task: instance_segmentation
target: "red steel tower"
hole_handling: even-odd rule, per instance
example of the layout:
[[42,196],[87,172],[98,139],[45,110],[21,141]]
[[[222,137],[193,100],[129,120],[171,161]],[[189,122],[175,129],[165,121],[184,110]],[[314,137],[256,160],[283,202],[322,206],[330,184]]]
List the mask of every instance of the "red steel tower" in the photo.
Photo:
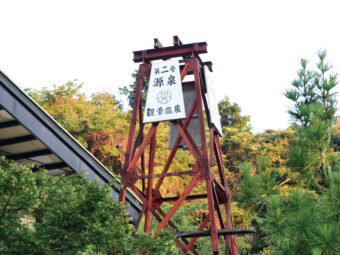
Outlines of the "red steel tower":
[[[137,229],[144,214],[145,216],[144,232],[150,232],[151,216],[152,214],[159,223],[157,229],[168,227],[174,228],[175,234],[174,240],[180,248],[183,254],[198,254],[193,243],[201,236],[211,236],[213,254],[219,254],[219,242],[225,243],[225,254],[237,255],[238,251],[236,243],[235,234],[253,233],[255,229],[237,229],[233,228],[231,209],[231,196],[227,186],[219,139],[220,132],[214,123],[212,110],[207,99],[207,90],[206,73],[208,69],[212,72],[212,62],[202,62],[199,54],[207,53],[207,42],[184,44],[174,35],[172,47],[163,47],[157,38],[154,42],[154,49],[143,50],[134,52],[134,62],[141,63],[138,70],[132,114],[124,166],[121,174],[123,187],[120,192],[120,201],[124,203],[127,188],[133,190],[143,203],[143,208],[136,224]],[[152,68],[151,61],[160,62],[171,59],[179,62],[180,76],[182,88],[192,86],[195,97],[192,104],[186,112],[185,118],[170,120],[177,131],[176,136],[171,145],[171,150],[161,173],[154,173],[156,146],[157,141],[156,136],[159,121],[152,121],[150,128],[146,131],[146,126],[143,120],[142,97],[142,86],[145,78],[149,80]],[[202,221],[196,231],[181,232],[170,219],[183,204],[184,200],[195,200],[197,199],[207,199],[209,213]],[[176,197],[163,197],[160,192],[164,179],[171,176],[182,176],[185,175],[192,176],[188,186]],[[171,164],[183,140],[195,162],[191,167],[192,170],[171,172]],[[192,194],[192,190],[199,183],[205,186],[205,192],[201,194]],[[196,117],[195,128],[199,134],[195,138],[189,130],[189,125]],[[171,208],[166,214],[161,208],[161,203],[168,202],[174,203]],[[182,82],[187,75],[193,76],[193,81]],[[187,167],[187,162],[183,162],[183,168]],[[149,155],[145,156],[147,146]],[[217,165],[216,172],[211,169]],[[167,95],[162,92],[165,101]]]

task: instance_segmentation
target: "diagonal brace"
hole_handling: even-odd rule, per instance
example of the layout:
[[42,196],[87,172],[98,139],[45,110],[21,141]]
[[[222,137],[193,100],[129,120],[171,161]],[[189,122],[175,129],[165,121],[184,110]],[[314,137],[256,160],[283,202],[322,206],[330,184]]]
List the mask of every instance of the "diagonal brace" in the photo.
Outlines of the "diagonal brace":
[[176,211],[186,198],[197,183],[200,179],[200,172],[198,172],[189,185],[184,191],[180,197],[169,211],[165,217],[163,218],[162,222],[158,225],[157,230],[165,227],[165,226]]
[[158,123],[152,125],[142,143],[140,146],[139,150],[137,152],[134,156],[128,167],[127,172],[131,172],[132,170],[135,166],[139,158],[142,154],[143,153],[145,148],[152,137],[155,133],[157,128],[157,125]]

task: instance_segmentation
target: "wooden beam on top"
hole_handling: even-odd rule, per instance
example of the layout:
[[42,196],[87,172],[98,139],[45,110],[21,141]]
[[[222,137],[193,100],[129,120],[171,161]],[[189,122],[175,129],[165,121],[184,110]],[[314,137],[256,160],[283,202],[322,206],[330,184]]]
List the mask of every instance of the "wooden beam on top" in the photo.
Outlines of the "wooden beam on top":
[[12,121],[1,122],[0,125],[0,129],[8,128],[10,127],[19,126],[20,124],[19,122],[15,120],[10,120]]
[[23,153],[8,155],[10,156],[5,156],[9,159],[16,160],[26,159],[39,156],[43,156],[48,155],[53,153],[48,149],[44,149],[42,150],[32,151]]
[[205,42],[198,42],[200,43],[183,44],[185,45],[175,46],[165,47],[161,48],[144,50],[138,51],[133,52],[134,56],[133,61],[137,63],[140,62],[144,62],[142,61],[148,62],[152,60],[163,59],[165,59],[177,57],[184,57],[189,56],[193,53],[196,54],[207,53],[207,43]]
[[17,137],[6,139],[0,140],[0,146],[4,146],[16,144],[35,140],[37,139],[32,135],[28,135],[24,136]]
[[183,45],[183,44],[177,35],[175,36],[173,36],[173,45],[175,46],[179,46]]
[[154,38],[154,49],[163,48],[163,47],[162,43],[157,39],[159,38]]

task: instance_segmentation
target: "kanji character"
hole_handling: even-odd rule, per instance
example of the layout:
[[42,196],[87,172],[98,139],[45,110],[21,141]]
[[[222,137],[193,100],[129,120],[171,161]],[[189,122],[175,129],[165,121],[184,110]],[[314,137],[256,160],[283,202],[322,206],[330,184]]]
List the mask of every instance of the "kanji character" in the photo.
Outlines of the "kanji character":
[[154,109],[152,108],[147,108],[147,115],[148,117],[153,116],[154,116]]
[[167,66],[163,66],[163,69],[166,69],[160,72],[162,73],[165,73],[170,71],[166,70]]
[[160,106],[157,110],[158,115],[162,115],[163,111],[163,108],[161,107]]
[[168,83],[167,84],[171,86],[171,85],[176,84],[175,77],[176,76],[170,75],[168,78]]
[[155,77],[153,86],[155,87],[159,87],[164,86],[164,84],[163,77],[159,77],[161,78],[156,78]]
[[181,112],[180,105],[177,104],[174,108],[174,112],[176,113]]
[[172,114],[172,110],[171,107],[166,107],[165,110],[165,114]]

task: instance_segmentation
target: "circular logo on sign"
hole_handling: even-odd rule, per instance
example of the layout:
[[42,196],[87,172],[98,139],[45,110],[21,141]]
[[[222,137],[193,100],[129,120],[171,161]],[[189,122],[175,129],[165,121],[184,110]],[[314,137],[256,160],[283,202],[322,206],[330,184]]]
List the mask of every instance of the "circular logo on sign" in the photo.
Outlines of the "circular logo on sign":
[[162,104],[164,104],[168,103],[171,99],[172,96],[171,91],[167,90],[162,90],[157,93],[157,101]]

